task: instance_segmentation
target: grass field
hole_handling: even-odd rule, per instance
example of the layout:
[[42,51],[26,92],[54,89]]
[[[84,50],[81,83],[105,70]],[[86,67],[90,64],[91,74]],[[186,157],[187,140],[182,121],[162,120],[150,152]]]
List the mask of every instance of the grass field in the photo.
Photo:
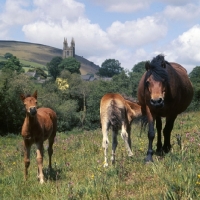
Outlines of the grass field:
[[[192,112],[179,115],[176,121],[173,131],[171,141],[173,146],[170,153],[162,157],[153,155],[154,163],[145,164],[144,161],[147,149],[147,134],[143,132],[139,137],[140,128],[139,124],[133,124],[132,135],[132,148],[134,156],[132,158],[128,157],[121,138],[117,137],[119,142],[116,153],[117,160],[114,166],[110,165],[106,168],[103,167],[104,155],[102,147],[102,135],[100,129],[93,131],[86,131],[74,130],[68,133],[57,133],[56,141],[54,145],[53,164],[53,169],[50,173],[47,167],[48,163],[47,148],[47,143],[45,143],[44,171],[46,179],[46,184],[40,185],[36,178],[37,172],[35,146],[32,147],[31,162],[29,169],[29,178],[25,182],[23,176],[24,168],[23,159],[22,140],[21,136],[11,135],[0,138],[0,170],[1,174],[0,181],[0,200],[19,200],[23,199],[30,200],[64,200],[68,199],[72,200],[79,199],[107,199],[162,200],[179,200],[200,199],[200,123],[199,125],[200,112]],[[182,146],[177,145],[176,134],[182,135]],[[111,151],[111,137],[110,135],[109,156]],[[156,143],[156,138],[154,141],[154,150]]]

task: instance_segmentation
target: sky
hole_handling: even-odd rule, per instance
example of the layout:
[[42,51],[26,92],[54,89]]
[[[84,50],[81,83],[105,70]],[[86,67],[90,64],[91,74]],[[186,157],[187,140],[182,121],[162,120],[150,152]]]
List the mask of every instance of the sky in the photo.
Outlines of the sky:
[[73,36],[75,42],[76,54],[89,60],[100,66],[107,59],[116,59],[121,63],[121,67],[130,71],[138,62],[150,60],[158,54],[164,54],[167,61],[172,62],[177,62],[187,69],[189,74],[195,66],[200,66],[200,0],[0,0],[0,40],[11,40],[41,44],[63,49],[63,42],[66,37],[69,45]]

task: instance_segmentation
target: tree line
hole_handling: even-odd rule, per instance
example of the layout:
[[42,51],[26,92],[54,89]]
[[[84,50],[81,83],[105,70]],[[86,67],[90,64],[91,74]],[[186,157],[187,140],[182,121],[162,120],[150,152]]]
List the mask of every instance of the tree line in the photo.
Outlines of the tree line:
[[[35,81],[25,73],[19,59],[11,55],[6,55],[10,57],[3,63],[1,61],[0,84],[0,119],[1,123],[0,130],[0,135],[4,135],[8,133],[20,133],[22,124],[25,117],[25,111],[24,106],[20,99],[20,94],[32,94],[36,89],[38,92],[38,107],[50,107],[57,113],[58,119],[58,132],[66,132],[75,128],[79,128],[89,130],[100,127],[100,123],[99,110],[100,100],[105,93],[113,92],[123,94],[137,99],[137,89],[140,78],[145,71],[145,61],[142,61],[133,66],[133,68],[129,71],[122,68],[120,62],[114,59],[108,59],[102,63],[98,73],[99,77],[113,77],[109,82],[102,79],[88,82],[81,79],[80,72],[80,63],[73,58],[62,59],[61,57],[54,57],[46,66],[48,70],[48,79],[42,84]],[[198,78],[200,75],[200,66],[196,66],[189,75],[194,87],[195,94],[192,103],[188,109],[192,110],[199,109],[200,99],[200,79]]]

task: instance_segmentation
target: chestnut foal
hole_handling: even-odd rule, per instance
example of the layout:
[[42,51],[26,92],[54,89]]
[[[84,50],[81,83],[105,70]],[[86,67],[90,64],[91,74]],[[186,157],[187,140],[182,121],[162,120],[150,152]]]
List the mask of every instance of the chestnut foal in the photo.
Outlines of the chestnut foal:
[[26,96],[23,94],[20,96],[25,106],[26,110],[26,116],[23,124],[21,133],[23,138],[24,153],[25,173],[25,179],[27,179],[28,172],[28,168],[30,164],[30,151],[32,144],[36,144],[37,148],[37,159],[36,157],[38,168],[38,178],[41,184],[44,183],[43,164],[43,142],[48,139],[49,143],[48,151],[49,159],[49,168],[51,168],[51,159],[53,152],[52,146],[53,146],[55,135],[56,137],[57,123],[57,117],[55,112],[49,108],[38,108],[37,110],[37,92],[36,90],[32,96]]

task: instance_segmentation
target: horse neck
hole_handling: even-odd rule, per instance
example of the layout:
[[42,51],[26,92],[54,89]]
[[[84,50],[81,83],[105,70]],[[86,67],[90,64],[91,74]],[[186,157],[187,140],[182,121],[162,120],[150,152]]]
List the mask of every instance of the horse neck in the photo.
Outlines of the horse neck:
[[134,117],[138,117],[142,115],[141,110],[141,106],[136,103],[130,102],[131,101],[126,101],[129,106],[130,111],[133,113]]
[[34,125],[38,123],[37,114],[34,116],[30,116],[30,114],[28,113],[26,113],[26,117],[25,120],[27,125],[29,126]]

